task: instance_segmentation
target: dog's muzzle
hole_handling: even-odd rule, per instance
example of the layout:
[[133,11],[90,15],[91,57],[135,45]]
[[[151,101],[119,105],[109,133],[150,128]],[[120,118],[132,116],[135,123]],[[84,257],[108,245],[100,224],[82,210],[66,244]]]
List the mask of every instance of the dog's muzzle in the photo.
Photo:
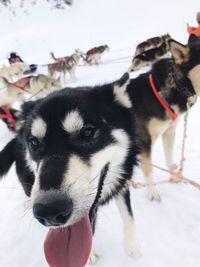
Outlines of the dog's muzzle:
[[39,203],[34,204],[33,209],[33,213],[35,218],[42,224],[46,226],[60,226],[65,224],[68,220],[73,210],[73,205],[72,200],[66,197],[65,198],[61,197],[63,198],[57,198],[53,200],[47,202]]

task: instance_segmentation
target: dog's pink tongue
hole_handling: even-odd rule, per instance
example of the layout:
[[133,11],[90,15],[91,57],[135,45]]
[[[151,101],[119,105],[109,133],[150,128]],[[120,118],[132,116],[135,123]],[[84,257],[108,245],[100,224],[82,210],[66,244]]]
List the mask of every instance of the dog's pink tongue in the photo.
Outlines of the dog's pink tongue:
[[89,216],[85,216],[82,220],[71,226],[67,228],[59,229],[50,229],[47,235],[44,245],[44,250],[46,259],[50,267],[83,267],[87,262],[90,252],[92,244],[92,232],[91,225],[89,220]]

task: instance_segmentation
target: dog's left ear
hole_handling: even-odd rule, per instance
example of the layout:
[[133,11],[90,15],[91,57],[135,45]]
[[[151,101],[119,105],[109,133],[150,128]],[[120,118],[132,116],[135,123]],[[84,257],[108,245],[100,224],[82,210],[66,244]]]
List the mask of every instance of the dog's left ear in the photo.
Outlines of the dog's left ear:
[[169,42],[169,48],[170,52],[171,52],[176,64],[179,65],[183,64],[184,63],[188,62],[190,54],[190,50],[188,46],[182,44],[172,39],[170,39]]
[[129,74],[127,73],[125,73],[119,80],[114,83],[113,92],[115,100],[117,103],[127,108],[131,108],[132,107],[132,103],[131,102],[127,91],[127,87],[130,81]]

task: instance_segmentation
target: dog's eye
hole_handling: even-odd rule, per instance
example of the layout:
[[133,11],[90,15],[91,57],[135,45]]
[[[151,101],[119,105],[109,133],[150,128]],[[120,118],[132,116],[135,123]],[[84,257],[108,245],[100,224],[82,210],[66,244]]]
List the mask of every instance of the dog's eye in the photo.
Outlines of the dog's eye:
[[88,140],[94,137],[96,130],[96,128],[92,126],[86,126],[88,127],[83,127],[81,131],[81,137],[86,140]]
[[34,150],[36,150],[39,146],[40,143],[38,139],[34,137],[30,137],[28,140],[28,143],[30,147]]

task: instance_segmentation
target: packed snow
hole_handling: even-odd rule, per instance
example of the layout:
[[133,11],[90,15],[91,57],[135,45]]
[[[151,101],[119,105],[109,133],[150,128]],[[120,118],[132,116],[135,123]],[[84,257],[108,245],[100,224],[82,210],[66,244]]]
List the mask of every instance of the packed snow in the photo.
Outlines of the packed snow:
[[[72,83],[68,78],[67,86],[103,84],[108,81],[115,80],[128,69],[136,44],[150,37],[168,33],[175,39],[184,43],[187,42],[186,22],[196,26],[195,16],[199,9],[199,1],[174,0],[162,1],[156,0],[152,1],[112,0],[74,0],[74,5],[63,10],[50,10],[48,5],[44,1],[28,10],[29,11],[17,9],[17,15],[13,16],[11,12],[1,9],[0,20],[1,49],[0,54],[1,63],[5,63],[9,52],[16,50],[27,63],[45,64],[51,62],[49,52],[54,51],[56,56],[70,55],[77,47],[84,51],[92,47],[104,44],[109,44],[111,50],[103,55],[101,66],[79,66],[76,71],[77,81]],[[162,202],[150,202],[147,198],[145,189],[131,189],[132,202],[137,229],[137,233],[141,246],[142,256],[136,259],[128,257],[125,253],[123,246],[123,234],[120,216],[114,201],[107,206],[100,208],[97,231],[95,237],[95,243],[101,256],[96,267],[180,267],[200,267],[200,191],[191,185],[180,183],[178,184],[168,184],[159,186]],[[33,217],[31,210],[27,208],[25,195],[16,177],[14,166],[0,184],[0,267],[47,267],[43,252],[43,241],[47,232],[46,228],[40,225]],[[186,149],[185,176],[200,183],[200,166],[198,162],[200,155],[200,125],[199,114],[200,104],[198,101],[190,112]],[[183,120],[178,126],[176,138],[175,156],[176,162],[179,162],[183,131]],[[0,122],[0,149],[13,137],[2,122]],[[156,144],[154,152],[154,163],[164,166],[164,159],[161,141]],[[155,181],[169,178],[167,174],[155,169]],[[143,177],[139,167],[135,172],[134,177],[136,181],[143,182]],[[46,73],[45,67],[40,67],[41,72]],[[138,76],[138,72],[133,75]]]

